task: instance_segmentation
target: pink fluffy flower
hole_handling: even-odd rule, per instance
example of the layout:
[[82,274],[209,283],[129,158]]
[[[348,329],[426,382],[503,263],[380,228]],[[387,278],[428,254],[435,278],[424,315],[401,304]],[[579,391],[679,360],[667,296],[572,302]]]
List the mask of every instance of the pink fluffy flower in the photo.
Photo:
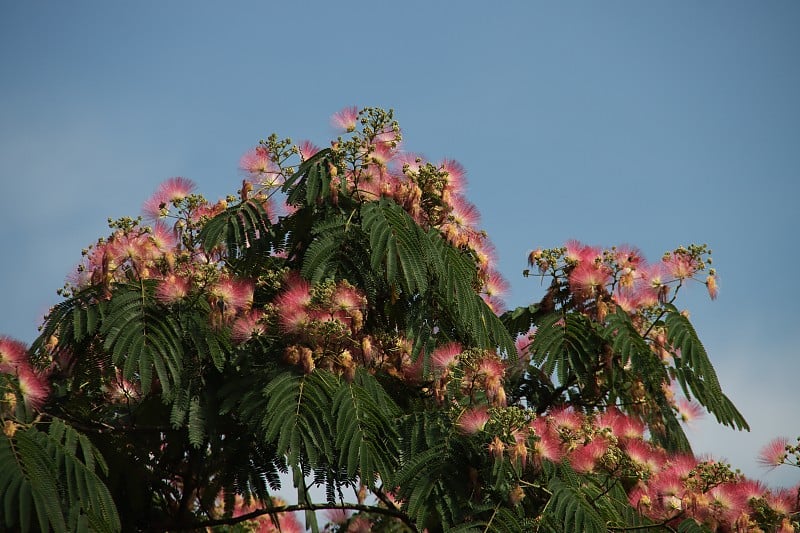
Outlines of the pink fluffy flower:
[[576,431],[579,430],[583,421],[580,415],[570,408],[555,408],[549,414],[550,418],[555,425],[560,429],[568,429],[572,431]]
[[761,448],[757,460],[760,464],[771,469],[783,464],[783,463],[787,456],[787,452],[786,448],[790,443],[789,439],[783,437],[779,437],[772,440],[767,444]]
[[17,366],[17,375],[19,383],[20,392],[26,405],[31,408],[37,410],[44,404],[50,392],[50,388],[48,383],[46,377],[36,372],[26,364]]
[[621,412],[614,406],[597,416],[596,423],[598,427],[608,427],[616,437],[626,439],[638,439],[642,438],[644,431],[644,425],[641,421]]
[[312,143],[312,141],[304,140],[299,143],[298,148],[300,156],[303,161],[307,161],[309,159],[318,152],[320,151],[320,148]]
[[311,301],[310,286],[307,281],[296,275],[290,275],[286,282],[286,289],[276,298],[275,303],[278,309],[280,323],[284,331],[292,332],[296,330],[309,320],[308,307]]
[[714,300],[717,298],[719,290],[716,275],[713,274],[708,276],[705,283],[707,287],[708,293],[711,299]]
[[329,509],[325,511],[324,510],[323,514],[328,522],[338,525],[342,525],[346,524],[349,519],[351,515],[351,511],[344,509]]
[[332,297],[332,302],[336,310],[346,311],[363,308],[366,306],[366,298],[354,287],[348,284],[340,284],[336,289]]
[[421,166],[425,164],[425,159],[422,155],[408,152],[404,152],[397,154],[393,161],[393,168],[395,168],[398,173],[409,173],[414,174],[418,173]]
[[178,302],[183,299],[188,295],[190,287],[190,281],[184,277],[171,274],[159,282],[155,292],[155,297],[161,302],[168,305]]
[[461,227],[476,228],[480,221],[480,215],[476,206],[468,201],[466,198],[460,195],[452,195],[451,204],[452,209],[450,213],[450,218],[456,226]]
[[663,260],[663,263],[669,273],[673,278],[682,280],[692,277],[696,271],[697,267],[697,262],[689,254],[683,253],[673,253]]
[[27,346],[21,342],[6,336],[0,336],[0,373],[4,373],[13,374],[19,365],[27,362]]
[[240,160],[239,166],[245,173],[250,181],[257,185],[272,187],[280,184],[281,178],[280,170],[277,165],[273,162],[269,153],[264,146],[259,146],[250,150],[243,155]]
[[625,442],[624,451],[633,462],[651,473],[659,471],[663,466],[666,459],[663,451],[657,449],[646,442],[638,439],[632,439]]
[[215,302],[224,304],[227,307],[236,311],[247,308],[252,304],[254,287],[252,283],[247,281],[228,278],[222,278],[211,287],[210,293]]
[[431,357],[431,361],[434,367],[438,371],[443,371],[456,361],[457,358],[463,350],[461,345],[456,342],[450,342],[435,349]]
[[265,333],[266,327],[262,320],[264,313],[260,310],[251,310],[240,317],[233,323],[231,338],[236,344],[245,342],[251,338]]
[[560,438],[556,432],[552,431],[545,431],[541,434],[536,434],[540,437],[534,441],[533,448],[534,453],[539,462],[546,460],[553,462],[561,462],[565,453],[562,447]]
[[530,359],[530,348],[537,329],[534,326],[528,333],[520,335],[516,338],[515,343],[518,359],[521,361],[526,361]]
[[489,296],[501,298],[507,294],[509,290],[509,285],[505,278],[498,272],[490,268],[487,271],[484,281],[483,288],[483,292]]
[[596,296],[611,280],[611,273],[605,265],[585,261],[578,264],[570,274],[569,281],[570,288],[574,294],[578,294],[588,298]]
[[624,311],[627,313],[634,313],[642,305],[638,297],[637,298],[638,293],[630,290],[616,290],[612,296],[612,301]]
[[604,438],[600,437],[596,437],[584,445],[578,447],[569,454],[569,458],[570,464],[575,471],[587,473],[593,471],[598,460],[605,454],[608,449],[609,445],[608,441]]
[[355,131],[359,115],[359,109],[355,106],[349,106],[351,107],[346,107],[335,113],[331,118],[331,125],[339,131],[347,132],[351,132]]
[[490,417],[486,406],[479,406],[466,410],[459,418],[456,424],[460,432],[467,434],[475,434],[483,430]]
[[729,522],[734,522],[741,513],[748,510],[748,502],[743,496],[734,483],[724,483],[710,489],[706,494],[710,501],[713,512],[719,519]]
[[451,193],[456,194],[463,193],[466,187],[466,172],[463,166],[457,161],[449,159],[444,159],[439,167],[447,173],[445,189]]
[[160,252],[164,253],[172,251],[176,248],[178,242],[174,232],[167,227],[164,223],[159,221],[153,226],[153,230],[150,235],[152,241],[155,246]]
[[583,263],[587,262],[592,263],[597,259],[602,257],[600,248],[586,245],[574,239],[568,241],[565,245],[566,250],[565,257],[567,259],[574,263]]
[[635,247],[627,245],[622,245],[617,247],[614,253],[614,258],[620,268],[630,268],[635,270],[644,265],[644,257],[639,249]]
[[142,209],[145,215],[150,219],[155,220],[163,216],[170,207],[173,202],[177,202],[187,197],[192,193],[196,186],[191,180],[183,177],[174,177],[167,180],[160,185],[156,191],[145,203]]
[[679,417],[683,422],[688,424],[700,418],[704,415],[703,407],[699,403],[681,397],[676,403],[676,407]]

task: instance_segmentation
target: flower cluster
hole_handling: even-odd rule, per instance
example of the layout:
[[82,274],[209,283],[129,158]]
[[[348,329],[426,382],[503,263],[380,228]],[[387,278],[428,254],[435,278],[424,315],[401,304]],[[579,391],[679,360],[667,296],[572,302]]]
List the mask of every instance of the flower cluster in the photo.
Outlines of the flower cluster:
[[18,404],[17,399],[21,398],[24,406],[30,409],[36,410],[40,409],[50,394],[50,386],[47,371],[34,368],[29,359],[27,346],[19,341],[6,336],[0,336],[0,394],[0,417],[5,418],[15,412]]
[[[450,158],[436,163],[429,162],[421,155],[402,150],[402,134],[391,112],[373,108],[347,108],[334,115],[331,123],[350,138],[339,137],[331,143],[336,163],[330,170],[334,180],[330,188],[331,200],[336,204],[340,190],[344,190],[362,201],[390,198],[405,209],[417,223],[425,229],[436,228],[454,246],[470,251],[476,257],[481,283],[481,295],[496,313],[504,310],[503,296],[508,290],[508,284],[494,267],[494,249],[485,232],[479,228],[480,218],[477,208],[465,196],[467,180],[463,166]],[[306,160],[319,150],[307,140],[295,146],[272,137],[248,154],[242,164],[249,176],[264,188],[263,172],[267,172],[269,184],[282,183],[293,169],[290,158],[294,154],[299,154],[302,160]]]
[[715,270],[708,267],[711,263],[710,251],[706,245],[691,245],[665,253],[660,262],[648,263],[638,249],[628,246],[613,247],[606,250],[571,240],[562,248],[533,250],[528,257],[530,266],[536,268],[541,275],[551,275],[557,283],[567,287],[571,296],[577,304],[592,305],[592,309],[601,322],[611,305],[616,306],[631,314],[642,312],[664,303],[673,301],[679,289],[687,280],[696,279],[700,272],[709,270],[704,282],[712,299],[717,297],[718,289]]
[[287,277],[284,288],[276,297],[270,307],[271,313],[277,315],[278,328],[288,343],[283,356],[286,363],[302,367],[305,372],[310,374],[317,366],[342,373],[351,380],[358,362],[365,366],[371,362],[375,354],[371,337],[362,333],[367,302],[365,296],[348,282],[330,280],[314,286],[293,273]]
[[[296,513],[290,512],[282,512],[271,514],[263,514],[242,524],[242,531],[257,533],[300,533],[305,531],[297,517]],[[233,507],[229,515],[235,518],[265,509],[264,505],[254,501],[247,501],[240,495],[236,494],[233,498]],[[225,516],[225,495],[223,491],[214,502],[213,514],[220,516]],[[285,506],[286,502],[279,498],[273,496],[270,507],[279,508]],[[212,532],[212,527],[207,529]]]
[[[507,423],[505,410],[478,408],[464,411],[458,419],[457,426],[464,433],[475,434],[483,433],[489,441],[487,453],[496,460],[506,457],[519,469],[520,475],[541,469],[545,462],[556,464],[567,462],[571,469],[584,475],[603,476],[619,481],[635,479],[636,483],[628,490],[631,505],[645,516],[657,521],[676,524],[688,517],[717,531],[759,531],[758,525],[767,522],[783,531],[790,531],[790,518],[800,511],[797,495],[800,488],[771,490],[730,470],[728,465],[708,459],[699,459],[687,454],[671,454],[645,440],[645,428],[641,421],[614,408],[593,416],[581,414],[569,408],[559,408],[531,419]],[[773,465],[784,459],[787,448],[796,451],[796,447],[781,447],[779,459],[778,444],[767,445],[763,454]]]

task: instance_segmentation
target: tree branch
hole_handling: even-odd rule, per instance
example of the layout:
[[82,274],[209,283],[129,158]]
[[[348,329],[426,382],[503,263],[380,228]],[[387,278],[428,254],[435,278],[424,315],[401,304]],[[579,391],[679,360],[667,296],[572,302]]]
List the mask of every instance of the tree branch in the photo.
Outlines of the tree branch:
[[406,514],[396,509],[386,508],[360,504],[345,503],[337,504],[322,503],[320,504],[300,504],[279,506],[257,510],[235,517],[208,520],[189,524],[173,524],[150,529],[155,532],[178,531],[186,531],[209,527],[225,525],[232,525],[254,519],[260,516],[299,511],[312,511],[334,509],[352,510],[386,515],[400,520],[411,528],[412,532],[418,532],[417,528]]

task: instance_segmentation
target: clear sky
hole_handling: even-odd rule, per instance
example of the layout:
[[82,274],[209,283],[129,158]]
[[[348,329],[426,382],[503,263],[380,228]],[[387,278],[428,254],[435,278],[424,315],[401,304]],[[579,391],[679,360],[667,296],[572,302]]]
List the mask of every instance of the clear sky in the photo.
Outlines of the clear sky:
[[141,204],[166,177],[187,176],[212,200],[236,190],[241,178],[236,168],[240,155],[272,132],[325,144],[332,136],[328,116],[346,105],[393,107],[404,130],[406,148],[434,159],[458,159],[468,170],[469,194],[497,248],[500,268],[513,285],[509,305],[523,305],[543,295],[538,281],[521,277],[529,249],[558,246],[572,237],[597,246],[627,243],[639,246],[652,261],[679,244],[709,243],[722,284],[719,299],[711,303],[699,283],[683,296],[726,391],[751,422],[750,434],[718,429],[710,416],[689,431],[696,453],[713,453],[774,486],[800,482],[800,470],[764,472],[753,460],[760,447],[775,436],[800,436],[800,368],[799,285],[800,171],[800,5],[797,1],[549,2],[414,2],[209,2],[196,0],[119,2],[0,2],[0,263],[0,332],[29,342],[67,274],[80,259],[80,249],[107,233],[106,218],[140,214]]

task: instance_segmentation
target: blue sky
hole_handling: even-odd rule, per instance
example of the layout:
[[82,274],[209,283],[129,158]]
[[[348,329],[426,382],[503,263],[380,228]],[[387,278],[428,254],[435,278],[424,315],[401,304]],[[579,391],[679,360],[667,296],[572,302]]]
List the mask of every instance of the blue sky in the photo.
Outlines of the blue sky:
[[139,214],[142,203],[164,178],[188,176],[211,200],[237,190],[239,155],[272,132],[324,144],[332,136],[328,116],[346,105],[394,107],[405,133],[406,148],[435,159],[455,158],[468,169],[470,199],[477,204],[498,252],[499,266],[512,285],[511,306],[541,298],[539,283],[521,276],[529,249],[558,246],[571,237],[597,245],[635,244],[653,261],[664,251],[691,242],[711,244],[722,287],[719,299],[710,303],[701,284],[684,293],[684,300],[725,388],[754,428],[749,435],[718,428],[710,417],[689,431],[696,451],[726,458],[749,475],[777,486],[800,482],[798,470],[764,472],[753,460],[759,448],[774,436],[800,436],[798,378],[800,371],[798,244],[800,184],[800,2],[785,1],[575,2],[458,2],[347,2],[202,2],[0,2],[0,237],[4,250],[0,268],[0,332],[28,341],[84,247],[107,233],[106,218]]

